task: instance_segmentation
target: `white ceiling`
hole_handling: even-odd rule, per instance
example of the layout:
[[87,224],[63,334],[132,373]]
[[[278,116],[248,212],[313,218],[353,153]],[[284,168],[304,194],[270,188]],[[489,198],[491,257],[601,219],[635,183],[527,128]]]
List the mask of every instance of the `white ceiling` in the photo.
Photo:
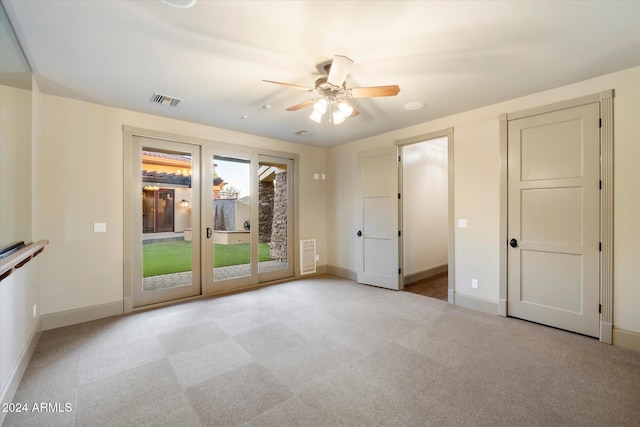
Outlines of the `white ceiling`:
[[[635,66],[640,65],[640,1],[388,1],[200,1],[191,9],[174,8],[159,0],[117,1],[81,0],[59,1],[2,0],[43,92],[290,141],[321,146],[336,145]],[[311,98],[312,94],[262,82],[267,79],[311,87],[319,75],[318,64],[328,63],[335,54],[346,55],[355,61],[347,80],[347,87],[399,84],[401,91],[397,97],[358,99],[352,101],[361,114],[339,125],[313,123],[308,117],[310,108],[291,113],[284,109]],[[148,102],[154,91],[185,100],[175,109]],[[423,110],[407,111],[401,107],[412,100],[428,103]],[[299,137],[294,133],[303,129],[312,134]]]

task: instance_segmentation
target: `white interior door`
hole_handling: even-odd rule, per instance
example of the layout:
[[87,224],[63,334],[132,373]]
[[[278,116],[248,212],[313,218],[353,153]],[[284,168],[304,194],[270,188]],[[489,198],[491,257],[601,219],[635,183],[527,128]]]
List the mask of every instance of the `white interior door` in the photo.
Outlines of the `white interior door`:
[[596,337],[599,333],[599,184],[600,178],[599,104],[589,105],[508,121],[508,235],[508,279],[507,311],[508,315]]
[[360,229],[358,233],[359,245],[359,256],[357,278],[358,283],[368,284],[395,290],[399,290],[401,273],[399,265],[398,226],[398,157],[397,146],[371,150],[358,153],[358,170],[360,181],[360,195],[359,199],[361,207]]

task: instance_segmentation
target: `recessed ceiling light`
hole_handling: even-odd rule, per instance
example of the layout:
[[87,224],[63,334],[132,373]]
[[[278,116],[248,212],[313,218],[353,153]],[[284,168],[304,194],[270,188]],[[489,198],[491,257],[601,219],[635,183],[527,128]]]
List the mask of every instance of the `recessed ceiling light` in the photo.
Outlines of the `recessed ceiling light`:
[[178,8],[189,8],[194,6],[197,2],[197,0],[160,0],[164,3],[170,6],[172,6]]
[[405,104],[403,107],[406,110],[418,110],[423,108],[427,105],[424,102],[420,101],[413,101]]
[[261,107],[266,110],[267,110],[272,108],[273,107],[269,104],[266,104]]
[[245,114],[244,113],[241,117],[241,119],[247,119],[249,116]]

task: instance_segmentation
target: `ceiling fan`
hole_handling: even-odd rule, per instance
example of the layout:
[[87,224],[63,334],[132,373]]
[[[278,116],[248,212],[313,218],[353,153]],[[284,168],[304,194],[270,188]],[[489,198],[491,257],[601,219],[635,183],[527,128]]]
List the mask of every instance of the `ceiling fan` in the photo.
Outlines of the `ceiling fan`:
[[373,97],[396,96],[400,90],[398,85],[352,88],[347,88],[345,80],[353,63],[347,56],[335,55],[331,63],[324,66],[327,75],[317,79],[313,89],[298,85],[268,80],[262,81],[315,93],[321,97],[308,100],[288,108],[287,111],[296,111],[313,104],[314,111],[310,114],[310,119],[320,124],[327,112],[328,121],[340,125],[347,117],[356,117],[359,113],[348,101],[352,98],[368,98]]

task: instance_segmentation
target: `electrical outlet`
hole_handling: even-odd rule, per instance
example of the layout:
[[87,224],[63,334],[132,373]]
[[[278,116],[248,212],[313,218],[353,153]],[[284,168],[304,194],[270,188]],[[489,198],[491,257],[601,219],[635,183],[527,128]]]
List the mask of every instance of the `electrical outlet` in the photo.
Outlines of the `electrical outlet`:
[[316,255],[316,261],[319,261],[320,259],[319,255],[317,253]]
[[478,281],[477,279],[473,279],[472,278],[471,283],[472,288],[478,288]]
[[94,232],[97,233],[102,233],[106,232],[106,223],[94,223]]

